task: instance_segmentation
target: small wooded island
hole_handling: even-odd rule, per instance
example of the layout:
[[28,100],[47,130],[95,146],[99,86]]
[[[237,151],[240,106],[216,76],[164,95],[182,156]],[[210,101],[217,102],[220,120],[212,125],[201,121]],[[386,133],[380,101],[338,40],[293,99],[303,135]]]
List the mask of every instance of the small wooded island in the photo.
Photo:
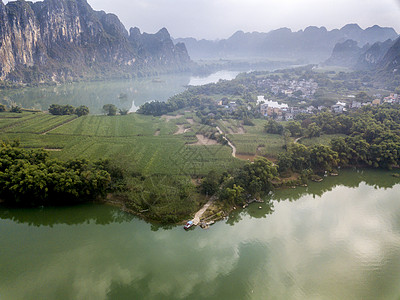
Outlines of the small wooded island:
[[[118,115],[116,107],[104,106],[104,115],[88,115],[88,107],[79,107],[52,105],[47,112],[1,107],[0,120],[2,145],[0,151],[0,197],[4,204],[21,206],[60,205],[96,200],[115,204],[146,219],[166,223],[175,223],[190,219],[209,199],[214,200],[206,215],[211,219],[223,218],[234,206],[245,206],[250,202],[261,199],[275,188],[305,185],[308,180],[320,181],[326,175],[337,175],[339,168],[347,167],[398,168],[400,159],[400,117],[398,100],[388,91],[382,90],[382,100],[393,99],[384,103],[373,102],[369,91],[357,91],[355,97],[337,109],[336,99],[316,95],[309,100],[317,86],[334,86],[344,93],[354,93],[351,77],[357,83],[357,75],[316,73],[309,67],[273,72],[256,72],[239,75],[235,80],[189,88],[184,92],[172,97],[166,102],[150,102],[141,106],[137,113],[128,114],[122,110]],[[291,95],[272,92],[286,81],[305,89]]]

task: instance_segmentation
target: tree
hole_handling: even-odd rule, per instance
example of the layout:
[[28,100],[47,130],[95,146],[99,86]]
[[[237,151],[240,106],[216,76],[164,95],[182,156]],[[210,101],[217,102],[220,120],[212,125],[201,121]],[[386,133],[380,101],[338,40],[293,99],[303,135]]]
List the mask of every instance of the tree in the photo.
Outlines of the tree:
[[308,138],[317,137],[319,137],[321,133],[321,129],[316,123],[312,123],[308,126],[306,134]]
[[71,115],[75,114],[75,108],[73,106],[69,105],[66,105],[62,106],[62,115]]
[[90,114],[89,113],[89,108],[86,106],[82,105],[75,109],[75,114],[79,115],[78,116],[78,117],[86,115]]
[[103,109],[104,113],[108,115],[109,116],[115,116],[117,112],[117,107],[113,104],[105,104],[103,107]]
[[303,92],[300,90],[296,90],[298,91],[293,92],[293,96],[298,97],[299,97],[303,96]]
[[51,104],[48,110],[50,114],[55,115],[62,115],[62,106],[61,106],[57,104]]
[[268,133],[275,134],[282,134],[284,128],[281,124],[274,120],[270,119],[264,126],[264,131]]
[[10,110],[10,112],[17,113],[22,113],[22,109],[18,106],[12,106]]
[[129,112],[129,110],[127,109],[119,109],[120,116],[121,115],[127,115]]
[[316,145],[311,148],[310,153],[310,160],[312,169],[324,171],[325,170],[330,170],[334,167],[336,167],[339,161],[338,157],[338,153],[332,150],[329,146],[321,145]]
[[215,194],[218,190],[219,186],[219,178],[214,170],[211,170],[207,175],[202,181],[201,184],[201,189],[202,193],[207,195],[211,195]]
[[289,121],[286,126],[286,129],[290,131],[291,135],[291,136],[295,137],[299,137],[303,135],[303,128],[301,126],[300,122],[296,121]]
[[278,163],[278,169],[280,173],[282,173],[292,169],[293,160],[291,155],[290,154],[286,152],[283,152],[278,155],[278,160],[277,165]]
[[97,164],[92,164],[84,160],[77,160],[65,162],[49,159],[47,152],[41,149],[29,150],[20,148],[15,144],[3,144],[0,148],[0,197],[6,203],[26,206],[70,204],[105,196],[111,182],[111,177],[108,172],[99,168]]
[[5,112],[6,110],[6,106],[2,104],[0,104],[0,112]]

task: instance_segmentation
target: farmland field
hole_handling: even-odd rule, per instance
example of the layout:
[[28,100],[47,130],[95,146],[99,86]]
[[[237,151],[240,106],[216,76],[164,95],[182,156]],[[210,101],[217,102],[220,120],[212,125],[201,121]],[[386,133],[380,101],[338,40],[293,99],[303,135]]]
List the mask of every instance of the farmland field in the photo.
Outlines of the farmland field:
[[236,147],[238,154],[251,155],[263,155],[276,156],[283,151],[284,141],[281,135],[267,134],[247,134],[243,135],[239,134],[232,134],[226,135]]
[[311,146],[319,144],[325,145],[329,145],[331,140],[335,138],[342,137],[346,137],[346,135],[342,134],[324,134],[319,137],[307,138],[303,138],[298,142],[308,147]]
[[237,154],[242,155],[267,155],[270,157],[276,157],[279,153],[283,151],[284,141],[281,135],[270,134],[264,133],[264,128],[265,120],[252,120],[255,126],[243,126],[239,120],[224,120],[218,122],[218,124],[222,130],[226,133],[229,140],[234,144],[237,149]]
[[[190,119],[190,125],[185,116],[169,120],[165,120],[161,118],[132,114],[124,116],[88,116],[77,118],[73,116],[54,116],[42,113],[22,113],[20,118],[8,117],[9,113],[0,114],[0,121],[4,121],[4,129],[0,129],[0,138],[6,141],[19,140],[22,147],[31,148],[41,148],[60,151],[48,151],[52,157],[64,160],[79,158],[94,159],[109,158],[123,162],[129,169],[148,175],[155,174],[188,175],[195,176],[204,175],[213,169],[228,169],[240,165],[241,161],[232,157],[230,147],[219,145],[200,146],[187,145],[196,141],[194,133],[208,128],[199,124]],[[178,128],[176,124],[182,124],[193,131],[182,134],[174,134]],[[159,136],[154,135],[159,130]]]

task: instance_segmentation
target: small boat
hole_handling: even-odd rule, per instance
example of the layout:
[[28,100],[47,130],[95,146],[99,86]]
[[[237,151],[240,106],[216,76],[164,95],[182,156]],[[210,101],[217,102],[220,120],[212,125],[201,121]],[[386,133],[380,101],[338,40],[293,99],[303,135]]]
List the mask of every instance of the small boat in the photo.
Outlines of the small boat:
[[192,227],[194,225],[193,221],[189,221],[184,225],[184,229],[188,229]]

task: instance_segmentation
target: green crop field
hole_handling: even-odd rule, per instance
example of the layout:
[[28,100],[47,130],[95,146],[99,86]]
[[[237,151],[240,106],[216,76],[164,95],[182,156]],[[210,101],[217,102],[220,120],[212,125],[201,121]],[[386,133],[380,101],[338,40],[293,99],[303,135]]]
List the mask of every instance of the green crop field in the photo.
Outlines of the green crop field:
[[[74,119],[76,116],[54,116],[42,113],[24,113],[13,117],[9,114],[0,114],[0,121],[5,121],[3,130],[0,130],[0,138],[5,141],[19,140],[22,147],[31,148],[46,148],[52,157],[64,160],[78,158],[94,159],[109,158],[119,161],[132,170],[148,175],[157,174],[198,176],[207,174],[210,170],[215,169],[225,170],[242,164],[243,162],[232,157],[231,147],[219,145],[189,145],[196,141],[195,133],[210,130],[208,126],[204,126],[192,120],[188,121],[187,116],[166,120],[161,118],[132,114],[125,116],[87,116]],[[182,124],[191,131],[183,134],[175,134],[178,129],[177,124]],[[159,136],[154,135],[159,130]]]
[[[233,119],[228,119],[219,121],[218,120],[218,125],[227,136],[230,141],[234,144],[237,149],[237,154],[246,155],[266,155],[274,157],[283,151],[284,140],[281,135],[268,134],[264,132],[264,128],[265,120],[252,120],[255,126],[243,126],[241,121]],[[236,134],[241,131],[243,131],[239,134]]]
[[122,137],[144,135],[154,135],[159,129],[161,135],[166,134],[170,134],[176,131],[175,119],[167,122],[159,118],[134,114],[130,114],[125,116],[114,116],[110,117],[102,116],[92,116],[92,115],[81,117],[75,121],[58,128],[51,132],[57,134],[59,134],[93,136],[112,137]]
[[327,135],[329,134],[324,134],[319,137],[307,138],[303,138],[298,142],[308,147],[311,146],[319,144],[328,145],[332,139],[340,137],[346,137],[346,135],[342,134],[335,134]]
[[227,135],[228,139],[236,146],[238,154],[251,155],[261,155],[276,156],[283,151],[284,141],[281,135],[268,134],[264,133],[265,134],[233,134]]
[[25,121],[31,119],[36,118],[41,114],[23,112],[23,113],[0,112],[0,131],[2,131],[7,129],[13,126],[20,124]]
[[5,129],[6,132],[25,133],[34,133],[39,134],[44,133],[57,127],[73,120],[77,117],[76,115],[56,116],[41,113],[36,115],[34,118],[28,118],[22,121],[15,126]]

